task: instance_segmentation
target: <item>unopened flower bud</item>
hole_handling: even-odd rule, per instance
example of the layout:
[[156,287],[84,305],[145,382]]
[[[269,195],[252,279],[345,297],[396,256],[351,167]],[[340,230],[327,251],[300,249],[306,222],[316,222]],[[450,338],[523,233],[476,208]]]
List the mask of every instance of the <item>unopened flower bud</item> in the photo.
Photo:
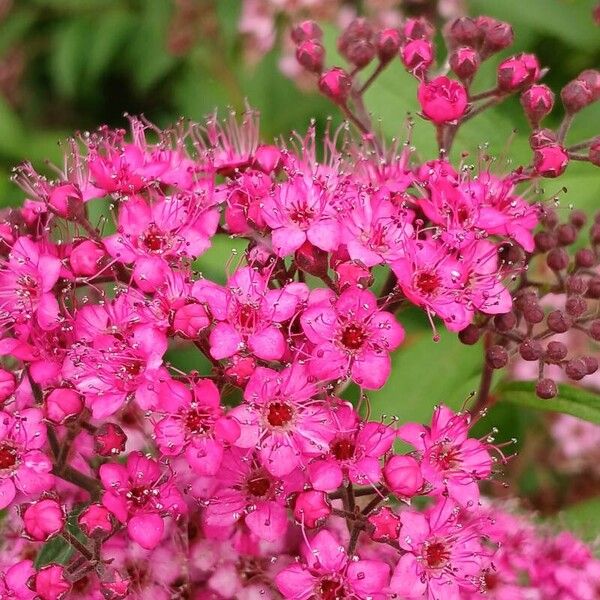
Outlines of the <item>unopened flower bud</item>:
[[308,71],[316,73],[320,73],[323,67],[325,54],[325,49],[319,41],[313,40],[305,40],[298,45],[296,49],[296,58],[299,64]]
[[600,71],[595,69],[588,69],[580,73],[577,79],[582,81],[586,83],[590,89],[592,93],[592,101],[600,100]]
[[561,361],[565,359],[568,353],[568,348],[564,343],[557,341],[552,341],[548,343],[545,354],[546,360],[549,362],[559,363]]
[[386,63],[393,59],[398,54],[402,40],[402,36],[399,30],[395,28],[387,28],[378,32],[376,36],[375,43],[379,59],[382,63]]
[[401,48],[400,53],[402,61],[406,69],[417,77],[422,78],[433,62],[433,45],[429,40],[425,39],[408,40]]
[[321,491],[311,490],[310,491],[300,492],[296,497],[294,504],[294,517],[297,522],[303,526],[310,528],[319,527],[328,518],[331,513],[331,507],[325,493]]
[[72,587],[64,566],[54,563],[50,563],[37,571],[29,583],[30,588],[35,591],[36,597],[40,600],[64,600]]
[[94,435],[95,450],[99,455],[104,457],[113,456],[122,452],[125,448],[127,437],[120,426],[111,422],[106,422],[100,426]]
[[582,359],[585,363],[588,375],[595,373],[598,369],[599,365],[598,358],[591,356],[583,356]]
[[350,92],[352,84],[350,76],[342,68],[334,67],[322,74],[319,80],[319,87],[321,92],[331,100],[338,104],[345,104]]
[[586,224],[587,220],[587,216],[585,212],[580,210],[573,210],[569,216],[569,220],[572,225],[578,229],[580,229]]
[[16,381],[14,375],[8,371],[0,368],[0,403],[4,401],[12,395],[16,388]]
[[542,119],[550,113],[554,104],[554,94],[550,88],[543,84],[534,84],[522,93],[520,100],[526,115],[533,127],[537,127]]
[[477,47],[482,40],[484,33],[475,20],[469,17],[464,16],[455,19],[449,26],[447,30],[447,37],[451,47],[464,46]]
[[428,20],[422,17],[420,18],[411,18],[407,19],[403,26],[402,30],[403,34],[406,39],[432,39],[434,32],[434,28]]
[[508,332],[516,326],[517,322],[517,317],[513,311],[503,314],[496,315],[494,318],[494,325],[497,330],[501,332]]
[[472,48],[468,47],[459,47],[450,54],[449,61],[450,66],[454,73],[462,80],[470,80],[476,73],[480,65],[480,58],[478,52]]
[[578,276],[572,275],[566,279],[565,286],[566,291],[568,295],[579,295],[584,294],[587,288],[586,282],[583,278]]
[[198,337],[201,331],[208,327],[211,321],[203,305],[194,303],[184,305],[184,306],[176,310],[173,319],[172,328],[175,333],[183,337],[194,339]]
[[542,147],[553,144],[557,143],[557,136],[552,130],[545,128],[544,128],[533,131],[529,138],[529,144],[532,149],[535,150]]
[[351,22],[338,39],[338,49],[341,55],[345,57],[350,63],[360,68],[366,66],[374,57],[377,51],[374,40],[374,30],[370,23],[364,18],[357,18]]
[[244,387],[252,374],[256,368],[256,362],[254,358],[250,356],[245,357],[236,354],[231,360],[231,364],[225,369],[225,374],[237,387]]
[[527,361],[535,361],[539,359],[543,354],[543,350],[540,342],[534,339],[528,338],[521,343],[519,347],[519,352],[522,358]]
[[552,270],[556,271],[560,271],[566,269],[569,263],[569,256],[566,251],[562,248],[555,248],[549,252],[546,261],[548,265]]
[[291,32],[292,40],[297,44],[307,40],[314,40],[318,41],[322,39],[323,33],[319,25],[314,21],[310,20],[306,20],[294,26]]
[[573,244],[577,238],[577,230],[574,226],[569,223],[565,223],[558,226],[556,230],[557,240],[559,245],[563,246],[567,246]]
[[575,255],[575,265],[579,268],[592,268],[596,263],[596,257],[594,253],[590,248],[584,248],[577,251]]
[[303,271],[317,277],[320,277],[326,275],[328,271],[328,254],[307,241],[295,252],[295,259],[297,267]]
[[539,78],[540,72],[540,67],[536,55],[522,53],[505,60],[498,66],[498,78],[497,80],[499,89],[506,92],[513,92],[532,84]]
[[423,479],[419,463],[414,457],[406,455],[393,455],[387,462],[384,468],[384,476],[387,486],[396,494],[402,497],[409,498],[417,494],[422,487],[423,483]]
[[523,310],[523,317],[527,323],[532,324],[536,324],[542,322],[544,318],[544,312],[542,308],[536,303],[532,303],[525,306]]
[[87,506],[78,516],[78,525],[85,535],[89,537],[102,536],[108,535],[113,530],[113,523],[111,518],[111,514],[103,505],[94,503]]
[[374,42],[361,39],[349,44],[344,55],[351,64],[358,68],[363,68],[369,64],[375,57],[377,53],[377,49]]
[[575,79],[564,86],[561,92],[561,99],[567,113],[573,114],[578,112],[587,106],[592,102],[592,91],[586,82],[578,79]]
[[78,392],[70,388],[56,388],[49,393],[45,400],[45,413],[47,418],[54,423],[63,425],[68,420],[80,414],[84,406],[83,398]]
[[542,224],[546,227],[550,229],[554,229],[558,225],[560,220],[557,213],[555,209],[547,206],[543,206],[541,210],[540,219]]
[[540,231],[535,234],[534,238],[536,249],[540,252],[545,253],[557,246],[557,237],[555,233],[551,231]]
[[595,276],[588,279],[588,286],[586,296],[593,299],[600,299],[600,277]]
[[103,600],[124,600],[130,597],[131,580],[126,578],[122,578],[118,572],[115,576],[113,581],[101,581],[100,586]]
[[366,289],[372,285],[374,280],[371,271],[360,262],[358,261],[347,261],[339,264],[335,267],[338,285],[341,291],[342,290],[350,286],[359,286]]
[[272,145],[262,144],[255,150],[253,165],[265,174],[270,174],[277,169],[281,160],[281,151],[276,146]]
[[578,317],[582,315],[587,309],[587,303],[585,299],[580,295],[568,297],[565,304],[565,309],[568,314],[574,317]]
[[422,111],[425,116],[436,124],[440,124],[455,121],[462,117],[466,110],[467,106],[467,94],[464,86],[460,83],[444,76],[440,76],[427,83],[425,82],[421,83],[418,89],[418,99],[420,103]]
[[101,261],[106,255],[105,250],[95,242],[90,240],[83,240],[75,245],[71,251],[69,257],[69,263],[74,275],[84,277],[90,277],[97,274],[101,268]]
[[500,369],[504,367],[508,362],[508,354],[505,348],[499,345],[492,345],[486,352],[486,361],[489,366],[494,369]]
[[548,328],[552,331],[556,333],[564,333],[570,329],[571,323],[571,319],[560,310],[556,310],[549,313],[547,317],[547,322]]
[[568,361],[565,367],[565,374],[571,379],[576,381],[580,380],[587,375],[587,365],[583,360],[579,358],[575,358]]
[[83,204],[81,193],[77,187],[70,183],[65,183],[54,188],[51,192],[48,199],[48,203],[52,208],[55,213],[63,217],[71,216],[79,212]]
[[558,392],[556,384],[553,380],[548,378],[544,378],[539,381],[536,386],[536,392],[537,396],[543,399],[550,399],[556,396]]
[[371,535],[372,539],[376,541],[391,540],[396,540],[398,537],[400,529],[400,517],[388,507],[383,507],[375,512],[370,514],[367,519],[369,523],[373,528]]
[[559,144],[550,144],[535,150],[533,162],[536,173],[542,177],[555,178],[563,174],[569,162],[568,154],[565,149]]
[[482,52],[486,57],[492,54],[500,51],[512,45],[514,38],[514,33],[511,25],[505,22],[493,20],[494,22],[484,22],[485,17],[480,17],[477,21],[480,28],[483,32],[483,37]]
[[596,320],[591,323],[589,330],[589,334],[592,339],[596,341],[600,341],[600,320]]
[[21,508],[21,516],[23,521],[24,531],[28,538],[37,541],[45,541],[62,530],[66,522],[66,518],[65,513],[58,501],[53,498],[45,498],[26,505]]
[[600,139],[590,145],[588,153],[588,158],[591,163],[596,166],[600,166]]
[[461,330],[458,334],[459,339],[463,344],[468,345],[472,345],[476,344],[479,340],[481,335],[480,330],[476,325],[470,324],[465,328]]

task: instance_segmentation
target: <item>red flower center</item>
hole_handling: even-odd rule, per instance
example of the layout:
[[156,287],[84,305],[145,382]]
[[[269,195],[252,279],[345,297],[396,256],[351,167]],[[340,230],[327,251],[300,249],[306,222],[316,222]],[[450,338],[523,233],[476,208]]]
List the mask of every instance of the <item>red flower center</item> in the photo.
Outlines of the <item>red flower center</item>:
[[357,350],[362,347],[367,338],[367,334],[364,327],[360,324],[352,323],[345,326],[341,335],[341,343],[347,348],[351,350]]
[[452,469],[459,465],[460,465],[460,455],[459,449],[446,443],[439,443],[432,448],[430,456],[430,462],[442,470],[447,471]]
[[247,482],[247,489],[250,494],[257,497],[265,497],[268,493],[271,487],[271,480],[264,472],[260,471],[251,475]]
[[238,317],[238,320],[241,327],[247,329],[251,329],[255,327],[257,320],[257,312],[256,308],[248,304],[244,304],[240,306]]
[[197,410],[191,410],[186,414],[185,419],[185,424],[187,429],[192,433],[204,433],[210,429],[210,424],[208,421],[208,416],[205,412],[201,412]]
[[137,487],[130,490],[127,495],[128,499],[137,507],[142,507],[146,505],[151,496],[150,490],[146,487]]
[[343,586],[339,581],[327,579],[322,579],[319,585],[318,592],[322,600],[341,600],[347,598],[346,593]]
[[425,546],[424,555],[425,561],[428,567],[435,569],[444,566],[450,558],[450,553],[446,545],[439,540]]
[[422,293],[427,295],[433,293],[437,290],[440,285],[440,277],[434,273],[422,271],[416,274],[414,283],[416,288]]
[[314,217],[314,211],[308,206],[305,205],[296,207],[290,214],[290,220],[296,224],[300,226],[307,226]]
[[159,231],[156,227],[152,226],[145,232],[143,239],[143,244],[149,251],[157,253],[161,252],[166,244],[166,236]]
[[17,455],[16,451],[13,447],[3,443],[0,447],[0,470],[12,468],[16,464],[17,460]]
[[270,425],[274,427],[282,427],[291,421],[294,413],[292,407],[286,403],[277,401],[279,402],[273,402],[269,405],[267,413],[267,420]]
[[332,444],[331,449],[334,456],[340,461],[347,460],[353,457],[355,450],[355,445],[352,439],[345,438],[337,440]]

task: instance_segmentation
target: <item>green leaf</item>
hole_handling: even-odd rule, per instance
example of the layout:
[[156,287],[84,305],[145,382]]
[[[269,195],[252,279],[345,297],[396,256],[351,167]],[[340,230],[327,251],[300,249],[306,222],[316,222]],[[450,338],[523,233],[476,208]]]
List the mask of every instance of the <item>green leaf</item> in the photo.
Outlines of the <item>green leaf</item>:
[[64,26],[57,29],[54,38],[54,51],[51,57],[51,68],[54,85],[58,93],[64,97],[71,98],[76,96],[85,64],[88,49],[90,22],[86,19],[76,19],[74,20],[66,21]]
[[513,381],[501,384],[495,391],[503,401],[540,410],[565,413],[600,425],[600,394],[592,391],[564,384],[558,384],[558,395],[551,399],[539,399],[535,392],[536,381]]
[[562,529],[566,529],[571,531],[586,542],[590,542],[597,539],[600,528],[600,498],[596,497],[585,501],[579,502],[567,508],[551,520]]
[[69,543],[62,537],[54,537],[44,544],[35,561],[35,568],[38,569],[50,563],[66,564],[70,558],[73,552],[73,550]]
[[392,370],[386,385],[381,390],[368,393],[371,409],[371,417],[376,419],[384,415],[395,415],[402,421],[429,422],[434,405],[443,403],[455,409],[462,407],[471,392],[477,389],[482,358],[481,349],[477,346],[466,346],[460,343],[456,335],[446,331],[441,331],[441,339],[437,343],[432,340],[431,330],[420,330],[409,334],[404,344],[392,357]]

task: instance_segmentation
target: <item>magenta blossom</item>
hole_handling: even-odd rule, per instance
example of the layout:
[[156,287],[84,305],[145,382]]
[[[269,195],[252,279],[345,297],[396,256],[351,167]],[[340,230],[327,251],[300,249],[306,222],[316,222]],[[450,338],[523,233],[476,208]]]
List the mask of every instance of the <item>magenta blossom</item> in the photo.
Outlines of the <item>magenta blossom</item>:
[[331,491],[336,489],[346,480],[358,485],[374,485],[380,482],[382,477],[381,459],[390,449],[396,437],[396,431],[380,422],[364,422],[349,403],[344,403],[332,411],[331,419],[334,430],[334,436],[329,445],[329,451],[309,464],[308,470],[309,480],[316,490]]
[[13,500],[18,490],[27,497],[34,496],[53,487],[55,477],[51,474],[52,464],[49,458],[42,450],[46,442],[46,429],[43,419],[42,411],[36,408],[28,408],[14,415],[0,411],[0,509],[6,508]]
[[164,517],[168,515],[177,516],[186,512],[187,507],[183,498],[173,482],[161,469],[157,462],[147,458],[139,451],[130,453],[126,465],[107,463],[101,466],[99,472],[101,481],[105,491],[102,497],[102,503],[120,522],[127,525],[127,532],[131,539],[146,549],[153,549],[160,543],[164,529]]
[[431,81],[421,83],[418,89],[418,98],[423,114],[437,125],[458,120],[462,117],[466,110],[468,101],[466,90],[462,84],[445,76],[439,76]]
[[225,445],[236,441],[240,433],[240,428],[236,420],[230,415],[226,416],[220,402],[219,390],[210,379],[200,379],[192,384],[191,388],[177,381],[168,381],[159,386],[159,411],[165,415],[154,427],[154,432],[160,451],[166,456],[176,456],[183,453],[192,468],[201,475],[215,475],[219,469]]
[[430,427],[412,423],[403,424],[398,430],[398,436],[415,448],[421,459],[421,471],[424,479],[432,488],[434,493],[439,494],[446,492],[457,502],[464,506],[471,506],[479,500],[479,492],[478,481],[490,475],[493,463],[490,453],[490,444],[468,437],[470,418],[468,414],[456,413],[444,406],[439,406],[434,412]]
[[303,563],[289,566],[280,572],[275,579],[276,585],[284,598],[292,600],[333,600],[339,598],[354,598],[358,600],[383,600],[388,597],[384,591],[389,581],[389,567],[385,562],[377,560],[351,560],[340,543],[327,529],[322,529],[303,548]]
[[302,328],[308,339],[315,345],[309,365],[309,370],[314,376],[324,379],[335,379],[349,376],[358,384],[367,389],[377,389],[383,386],[390,372],[391,364],[389,353],[397,348],[404,340],[404,330],[391,314],[378,309],[376,296],[372,292],[354,287],[346,289],[337,299],[329,290],[316,290],[311,293],[308,306],[301,317]]
[[211,355],[216,359],[228,358],[246,348],[258,357],[267,360],[276,360],[282,357],[286,349],[285,337],[281,330],[281,324],[291,319],[298,311],[300,305],[308,295],[308,288],[302,283],[289,284],[279,289],[268,289],[268,277],[249,267],[242,267],[229,280],[225,288],[209,281],[201,280],[194,285],[193,294],[199,300],[206,303],[217,323],[211,332],[209,339]]
[[334,432],[331,415],[324,402],[317,397],[320,389],[311,381],[306,365],[296,362],[279,372],[263,367],[257,367],[247,383],[244,394],[245,403],[231,411],[230,415],[239,423],[241,434],[235,445],[245,448],[257,447],[263,464],[268,471],[276,476],[285,476],[308,461],[312,457],[327,451]]
[[24,560],[16,562],[4,572],[0,572],[0,598],[10,600],[33,600],[36,596],[35,592],[28,587],[28,583],[35,573],[32,560]]

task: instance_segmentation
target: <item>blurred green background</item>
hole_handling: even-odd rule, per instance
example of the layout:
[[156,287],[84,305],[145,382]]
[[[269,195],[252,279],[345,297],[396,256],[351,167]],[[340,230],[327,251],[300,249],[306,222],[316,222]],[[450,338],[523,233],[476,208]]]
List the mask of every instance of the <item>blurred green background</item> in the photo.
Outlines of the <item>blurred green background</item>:
[[[60,140],[77,131],[90,130],[101,124],[125,126],[124,113],[142,114],[163,127],[183,116],[198,120],[217,107],[243,109],[245,99],[262,112],[262,134],[268,140],[296,129],[303,131],[312,117],[322,126],[329,114],[340,120],[333,107],[313,91],[302,90],[279,70],[282,40],[256,63],[245,60],[244,40],[237,31],[244,0],[0,0],[0,206],[16,205],[23,193],[9,181],[11,167],[27,158],[43,171],[45,159],[61,164]],[[434,404],[443,402],[459,408],[477,385],[481,362],[481,348],[461,346],[454,336],[446,335],[435,345],[425,318],[402,315],[409,334],[406,346],[397,355],[393,376],[384,390],[369,395],[374,415],[395,414],[401,419],[428,420]],[[487,14],[513,23],[516,43],[501,56],[521,51],[536,52],[549,71],[544,80],[557,91],[583,69],[600,66],[600,29],[591,18],[595,0],[468,0],[465,5],[470,15]],[[474,161],[480,147],[499,157],[509,143],[508,152],[514,164],[529,163],[528,129],[517,99],[512,99],[468,123],[457,139],[455,153],[469,152]],[[404,135],[406,114],[417,110],[415,83],[397,60],[366,94],[367,105],[388,138]],[[600,485],[572,497],[573,484],[534,460],[522,464],[508,477],[535,508],[553,510],[599,494]],[[567,187],[560,197],[565,213],[570,205],[590,211],[600,208],[600,172],[585,164],[573,164],[559,182],[549,180],[545,193],[548,198]],[[531,433],[544,430],[541,414],[500,403],[480,431],[484,432],[494,425],[501,427],[501,438],[519,437],[519,448],[529,449]],[[600,102],[579,114],[568,139],[575,142],[600,131]],[[222,236],[202,262],[207,274],[222,279],[222,265],[234,242]],[[412,140],[424,160],[436,154],[432,128],[417,117]],[[496,58],[483,66],[474,87],[477,92],[494,85]],[[342,64],[335,52],[336,26],[326,26],[327,65]],[[562,116],[559,101],[547,125],[556,127]],[[280,38],[286,34],[285,17],[277,20]],[[499,158],[499,169],[511,168],[508,159]]]

